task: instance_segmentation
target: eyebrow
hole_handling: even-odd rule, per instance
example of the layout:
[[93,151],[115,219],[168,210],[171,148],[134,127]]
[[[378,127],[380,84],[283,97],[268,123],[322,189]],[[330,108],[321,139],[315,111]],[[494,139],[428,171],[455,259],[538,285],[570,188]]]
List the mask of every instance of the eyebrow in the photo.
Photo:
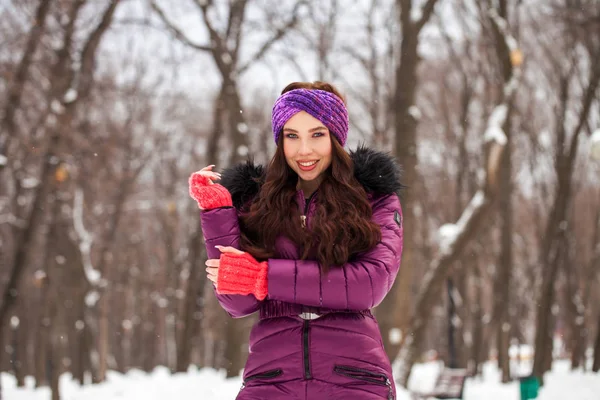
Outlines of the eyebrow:
[[[315,131],[327,129],[325,126],[320,126],[313,128],[309,130],[309,133],[315,132]],[[298,133],[298,131],[291,128],[285,128],[282,130],[291,132],[295,133]]]

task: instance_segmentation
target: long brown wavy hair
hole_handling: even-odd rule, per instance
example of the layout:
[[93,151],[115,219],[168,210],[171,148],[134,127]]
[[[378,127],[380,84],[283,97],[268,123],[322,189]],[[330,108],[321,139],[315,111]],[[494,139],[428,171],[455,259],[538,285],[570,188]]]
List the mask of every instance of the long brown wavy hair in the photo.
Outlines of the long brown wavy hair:
[[[241,248],[260,260],[279,257],[274,244],[281,234],[300,246],[302,253],[301,259],[315,259],[320,263],[322,272],[327,273],[332,266],[340,266],[349,261],[353,255],[371,249],[381,240],[381,231],[379,225],[371,220],[372,210],[367,194],[354,175],[354,167],[351,157],[331,134],[332,150],[332,163],[326,171],[316,196],[316,213],[308,220],[309,226],[304,229],[301,225],[301,216],[305,210],[300,209],[296,201],[298,175],[287,163],[283,149],[283,135],[280,135],[275,153],[268,165],[262,187],[252,203],[242,211],[240,219],[241,229]],[[287,86],[281,93],[300,88],[324,90],[335,94],[345,102],[344,98],[332,85],[318,81],[313,83],[303,82],[296,82]]]

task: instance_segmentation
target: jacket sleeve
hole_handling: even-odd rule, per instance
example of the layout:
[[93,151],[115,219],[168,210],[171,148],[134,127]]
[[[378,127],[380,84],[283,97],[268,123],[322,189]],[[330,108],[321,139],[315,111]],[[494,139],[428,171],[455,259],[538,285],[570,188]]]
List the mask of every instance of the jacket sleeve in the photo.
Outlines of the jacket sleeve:
[[[223,207],[210,210],[201,211],[201,224],[206,246],[207,254],[209,259],[218,259],[221,253],[214,245],[229,246],[239,249],[240,235],[240,231],[237,210],[233,207]],[[217,294],[213,284],[211,285],[216,296],[223,309],[233,318],[240,318],[251,314],[259,309],[261,302],[256,299],[253,295],[227,295]]]
[[391,288],[399,269],[403,244],[402,212],[399,198],[395,193],[378,199],[373,205],[373,219],[380,224],[382,237],[380,242],[372,249],[358,255],[349,262],[340,267],[331,267],[327,276],[321,276],[318,262],[305,260],[268,259],[268,299],[295,303],[309,306],[348,310],[363,310],[372,308],[380,304]]

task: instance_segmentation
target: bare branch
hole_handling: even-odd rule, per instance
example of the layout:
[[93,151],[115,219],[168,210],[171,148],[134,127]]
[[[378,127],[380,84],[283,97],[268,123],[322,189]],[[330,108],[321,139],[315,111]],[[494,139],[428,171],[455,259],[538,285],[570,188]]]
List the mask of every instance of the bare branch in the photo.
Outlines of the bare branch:
[[213,5],[212,0],[206,1],[194,0],[196,4],[200,10],[205,24],[209,32],[210,37],[212,42],[215,46],[211,49],[214,53],[215,50],[219,52],[219,53],[223,53],[227,51],[227,46],[223,44],[223,39],[219,33],[214,27],[211,20],[208,17],[208,8]]
[[177,40],[191,48],[202,51],[211,51],[214,49],[209,45],[205,45],[199,44],[194,42],[190,39],[176,26],[174,22],[170,21],[166,16],[165,12],[153,1],[151,3],[151,7],[156,13],[166,27],[173,35]]
[[415,23],[416,33],[420,32],[423,27],[428,21],[433,13],[436,4],[438,0],[427,0],[427,2],[423,7],[421,13],[421,18]]
[[92,86],[93,74],[93,70],[95,65],[96,53],[102,37],[108,29],[112,21],[116,8],[120,2],[119,0],[111,0],[111,2],[104,13],[100,22],[93,32],[92,32],[84,46],[81,56],[81,67],[78,79],[79,79],[75,87],[79,96],[83,98],[87,97]]
[[[24,86],[33,57],[38,45],[45,26],[46,16],[50,8],[51,0],[42,0],[38,6],[33,24],[23,54],[14,74],[14,79],[11,83],[8,92],[5,111],[1,122],[4,133],[0,136],[0,155],[2,155],[8,147],[8,141],[14,136],[15,124],[14,120],[16,112],[20,106]],[[0,162],[0,171],[4,165]]]
[[245,71],[255,62],[263,58],[269,49],[285,35],[288,31],[290,29],[296,25],[298,21],[298,14],[300,7],[304,6],[307,3],[304,1],[299,1],[295,6],[290,20],[276,31],[272,37],[264,43],[260,50],[243,66],[238,70],[238,73],[241,74]]

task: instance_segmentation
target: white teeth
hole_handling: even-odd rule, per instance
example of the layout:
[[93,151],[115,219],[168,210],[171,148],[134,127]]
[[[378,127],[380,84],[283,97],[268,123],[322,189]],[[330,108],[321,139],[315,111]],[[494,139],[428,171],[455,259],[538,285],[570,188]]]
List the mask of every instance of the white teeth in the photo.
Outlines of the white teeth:
[[301,166],[305,166],[306,167],[314,165],[317,161],[312,161],[314,162],[304,163],[299,163]]

